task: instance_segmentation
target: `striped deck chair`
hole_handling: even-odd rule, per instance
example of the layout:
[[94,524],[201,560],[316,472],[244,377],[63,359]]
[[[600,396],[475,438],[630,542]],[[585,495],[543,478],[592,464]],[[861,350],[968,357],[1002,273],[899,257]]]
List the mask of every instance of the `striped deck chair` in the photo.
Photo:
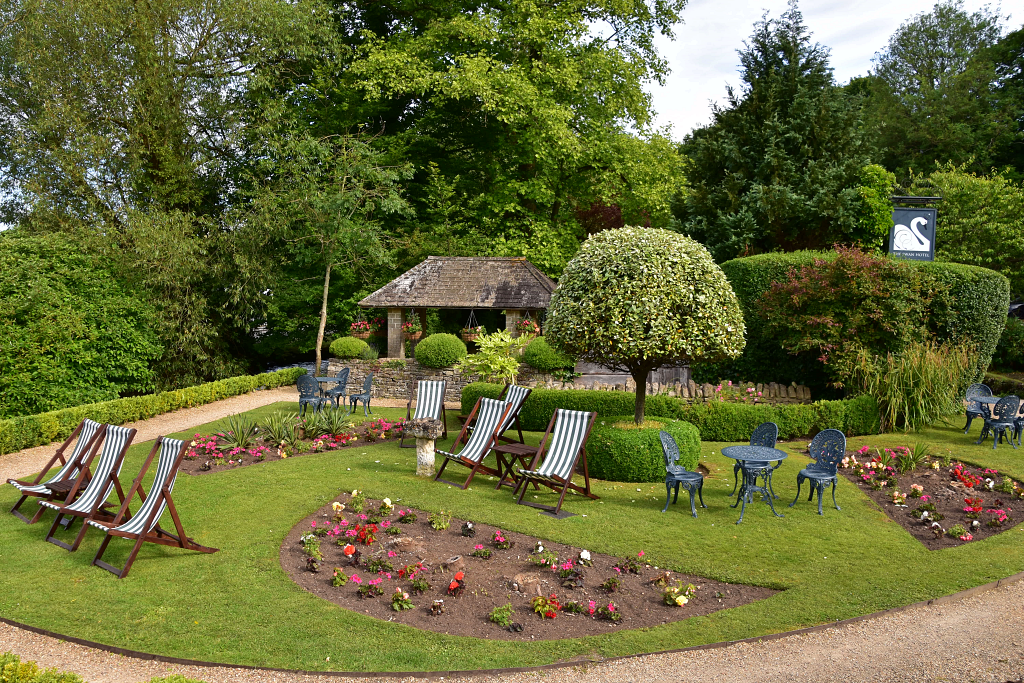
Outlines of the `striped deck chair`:
[[532,389],[512,384],[506,386],[502,394],[499,398],[503,400],[511,406],[507,415],[499,432],[499,440],[511,443],[515,441],[511,438],[505,437],[504,433],[511,428],[514,421],[519,436],[518,443],[524,443],[524,440],[519,419],[519,415],[525,401],[532,391]]
[[[557,409],[551,420],[529,470],[520,469],[516,488],[512,495],[522,487],[517,503],[541,509],[546,514],[561,519],[573,515],[560,509],[569,488],[593,499],[599,498],[590,489],[585,447],[597,413]],[[522,501],[531,481],[561,492],[557,505],[551,506]],[[585,485],[581,487],[572,483],[572,476],[581,460]],[[538,463],[543,454],[545,459],[538,469]],[[543,453],[547,444],[547,454]]]
[[[446,381],[431,381],[421,380],[416,383],[415,399],[416,403],[415,412],[412,411],[413,395],[410,390],[410,398],[407,405],[407,419],[432,418],[442,420],[443,433],[442,438],[448,437],[446,424],[447,420],[444,404],[445,393],[447,385]],[[405,448],[415,448],[415,443],[404,445],[405,432],[403,431],[399,446]]]
[[[113,521],[90,519],[85,523],[103,531],[106,535],[92,563],[122,578],[127,576],[143,544],[148,542],[207,553],[213,553],[219,550],[199,545],[186,535],[172,498],[172,493],[180,465],[188,446],[185,441],[160,436],[156,441]],[[121,570],[101,560],[111,539],[116,536],[134,540],[134,546]],[[148,497],[142,487],[142,482],[158,450],[157,470]],[[159,526],[161,515],[169,509],[178,535],[170,533]],[[142,503],[135,515],[130,514],[129,505],[137,492]]]
[[[50,486],[59,483],[71,483],[79,476],[82,463],[97,449],[105,434],[106,426],[85,418],[62,445],[58,448],[53,457],[42,469],[34,481],[8,479],[8,483],[20,491],[22,495],[10,511],[13,515],[29,524],[36,523],[47,508],[40,507],[30,520],[18,509],[30,497],[44,498],[48,500],[68,500],[67,495],[71,490],[53,491]],[[62,466],[58,472],[43,483],[42,479],[59,461]],[[65,450],[77,436],[77,441],[69,457],[64,457]]]
[[[479,470],[495,476],[501,475],[497,469],[483,465],[483,461],[497,441],[498,432],[510,408],[509,404],[500,400],[480,397],[452,447],[453,451],[466,436],[468,426],[472,423],[475,427],[464,446],[458,453],[436,450],[434,451],[444,456],[445,460],[435,477],[435,481],[441,481],[465,489]],[[471,470],[465,482],[461,484],[441,479],[444,469],[451,461],[467,467]]]
[[[112,490],[116,488],[120,501],[124,502],[125,498],[118,477],[127,451],[138,430],[108,424],[104,443],[94,468],[91,460],[84,463],[83,467],[90,469],[91,475],[88,484],[75,501],[66,505],[51,501],[39,501],[40,505],[56,511],[57,515],[47,535],[46,540],[70,551],[77,550],[88,528],[86,520],[109,514],[103,511],[103,507]],[[73,544],[69,545],[54,537],[54,532],[65,517],[70,517],[72,523],[76,517],[83,518],[82,528]],[[82,482],[81,477],[67,499],[72,500]]]

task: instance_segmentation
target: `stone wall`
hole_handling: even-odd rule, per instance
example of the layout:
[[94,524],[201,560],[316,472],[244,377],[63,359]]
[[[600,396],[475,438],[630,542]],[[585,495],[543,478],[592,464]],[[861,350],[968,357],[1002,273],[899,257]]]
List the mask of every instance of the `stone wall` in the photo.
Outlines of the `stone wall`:
[[[327,374],[334,375],[344,367],[351,368],[346,393],[352,393],[360,389],[369,371],[374,373],[372,392],[374,398],[409,399],[412,384],[418,380],[447,380],[445,401],[460,402],[463,387],[480,379],[475,375],[466,375],[453,368],[437,369],[424,367],[413,359],[405,359],[403,364],[395,359],[363,360],[344,360],[330,358]],[[662,394],[692,400],[724,399],[758,398],[758,402],[783,403],[810,403],[811,392],[806,386],[750,383],[724,386],[719,391],[716,384],[697,384],[691,380],[685,383],[648,383],[648,395]],[[533,370],[529,365],[523,365],[518,379],[519,385],[537,388],[563,388],[561,383],[549,375]],[[584,386],[565,385],[565,388],[604,390],[635,391],[635,385],[630,377],[622,383],[595,383]]]

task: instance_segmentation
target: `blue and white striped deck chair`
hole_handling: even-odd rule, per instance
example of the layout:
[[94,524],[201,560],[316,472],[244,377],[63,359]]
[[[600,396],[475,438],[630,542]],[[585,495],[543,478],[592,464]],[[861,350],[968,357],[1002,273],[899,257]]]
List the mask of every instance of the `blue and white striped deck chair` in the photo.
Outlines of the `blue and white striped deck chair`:
[[[118,477],[123,464],[125,455],[138,430],[108,424],[105,439],[98,457],[84,463],[84,467],[89,469],[91,475],[87,485],[78,497],[74,499],[83,480],[78,481],[69,496],[74,502],[66,504],[50,501],[40,501],[40,505],[56,511],[57,515],[45,540],[71,551],[77,550],[88,528],[86,520],[109,513],[103,512],[103,506],[112,490],[116,489],[121,503],[125,498]],[[83,519],[82,527],[74,543],[69,545],[54,537],[54,532],[65,517],[73,518],[78,517]]]
[[[510,404],[500,400],[480,397],[452,447],[453,451],[466,435],[468,426],[472,424],[474,428],[465,445],[457,454],[437,449],[434,453],[444,455],[444,461],[435,477],[435,481],[441,481],[465,489],[479,470],[495,476],[500,476],[499,470],[483,465],[484,459],[496,443],[500,428],[510,408]],[[441,479],[444,469],[452,461],[470,468],[470,473],[465,482],[461,484]]]
[[[42,469],[35,480],[31,482],[13,479],[8,479],[8,483],[21,492],[22,496],[10,511],[13,515],[29,524],[36,523],[47,508],[40,507],[30,520],[18,509],[30,497],[67,500],[66,495],[71,491],[54,492],[49,486],[61,482],[70,482],[80,475],[82,462],[88,459],[102,441],[105,433],[106,426],[85,418],[57,450],[52,458]],[[43,483],[42,479],[59,461],[62,465],[59,471]],[[70,456],[65,459],[64,452],[77,436],[77,440]]]
[[[160,436],[156,441],[117,514],[113,520],[90,519],[85,523],[107,533],[92,563],[122,578],[126,577],[143,544],[149,542],[207,553],[217,552],[217,549],[199,545],[186,535],[174,504],[172,493],[180,465],[187,449],[187,442]],[[135,544],[122,569],[112,566],[101,559],[111,539],[116,536],[134,540]],[[159,452],[156,473],[147,497],[142,487],[142,482],[157,452]],[[178,535],[170,533],[159,526],[161,515],[169,509]],[[128,506],[137,492],[143,503],[133,516]]]
[[[597,413],[557,409],[551,420],[529,469],[520,469],[516,489],[523,488],[516,503],[541,509],[546,514],[561,519],[573,514],[560,510],[567,490],[571,489],[593,499],[599,498],[590,491],[585,447]],[[561,493],[556,507],[522,501],[530,482],[538,483]],[[581,460],[585,485],[581,487],[572,483],[572,477]],[[537,465],[543,455],[543,463]]]
[[[444,404],[447,382],[443,380],[438,381],[419,380],[415,386],[416,390],[415,397],[411,395],[407,405],[407,420],[424,418],[441,419],[443,431],[442,438],[446,439],[448,435],[446,425],[447,419]],[[404,430],[400,442],[400,447],[409,448],[415,447],[415,443],[408,445],[404,444],[405,435]],[[413,397],[416,401],[415,411],[412,410]]]

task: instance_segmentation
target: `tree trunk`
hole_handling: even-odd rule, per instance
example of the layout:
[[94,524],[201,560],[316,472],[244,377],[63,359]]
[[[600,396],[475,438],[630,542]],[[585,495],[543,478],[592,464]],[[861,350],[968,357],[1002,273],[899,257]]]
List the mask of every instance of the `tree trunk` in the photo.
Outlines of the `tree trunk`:
[[631,371],[631,375],[634,380],[636,393],[634,419],[635,424],[640,425],[644,421],[645,410],[647,378],[651,368],[643,367]]
[[322,347],[325,331],[327,311],[329,287],[332,263],[328,262],[325,273],[322,302],[319,326],[316,344],[315,363],[314,377],[320,375],[322,355]]

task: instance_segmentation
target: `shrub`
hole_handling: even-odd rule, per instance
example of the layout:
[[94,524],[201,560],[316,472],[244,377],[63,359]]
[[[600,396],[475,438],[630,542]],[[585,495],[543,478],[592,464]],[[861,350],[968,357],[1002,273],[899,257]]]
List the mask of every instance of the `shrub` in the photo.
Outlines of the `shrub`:
[[1008,370],[1019,370],[1024,369],[1024,321],[1017,318],[1008,318],[993,355],[992,366],[997,369]]
[[522,348],[531,340],[527,336],[514,337],[509,330],[500,330],[494,333],[480,336],[476,341],[478,352],[461,360],[459,366],[463,373],[479,375],[489,381],[502,381],[514,383],[519,371]]
[[337,358],[344,359],[354,359],[358,358],[369,349],[369,345],[364,340],[349,336],[336,339],[332,342],[329,349],[331,355]]
[[642,423],[645,411],[646,383],[649,372],[662,366],[676,366],[702,360],[713,361],[740,356],[745,343],[743,315],[728,281],[705,247],[689,238],[667,230],[629,227],[601,231],[584,242],[576,256],[568,263],[551,298],[546,320],[548,339],[554,347],[581,360],[595,362],[630,373],[636,383],[634,422]]
[[574,360],[562,353],[553,349],[543,336],[538,336],[523,350],[523,361],[534,368],[542,372],[549,372],[565,368],[571,368],[575,366]]
[[601,417],[597,420],[587,445],[587,461],[590,475],[608,481],[643,482],[663,481],[665,477],[664,461],[659,433],[662,429],[674,437],[680,451],[679,464],[692,471],[697,467],[700,451],[700,435],[697,427],[687,422],[667,419],[663,420],[648,415],[643,426],[636,426],[631,416]]
[[[824,428],[842,429],[847,435],[877,434],[879,430],[879,410],[875,398],[867,394],[853,398],[837,401],[820,401],[813,404],[751,404],[711,401],[691,404],[678,398],[663,396],[649,396],[647,402],[650,416],[682,420],[697,426],[702,441],[747,441],[754,428],[768,420],[779,425],[779,437],[788,439],[811,435]],[[598,422],[610,416],[628,414],[634,403],[633,393],[612,391],[534,389],[523,405],[520,418],[524,430],[543,432],[556,408],[598,412]],[[497,398],[502,389],[501,385],[478,382],[467,385],[462,392],[462,412],[467,414],[480,396]]]
[[295,383],[297,377],[307,371],[300,368],[291,368],[275,372],[229,378],[188,388],[85,405],[29,416],[0,420],[0,455],[67,438],[85,417],[99,422],[120,425],[187,407],[193,407],[249,392],[260,387],[272,388]]
[[19,656],[11,652],[0,654],[0,679],[5,683],[83,683],[83,679],[75,673],[69,672],[60,672],[55,668],[40,670],[35,662],[22,662]]
[[435,368],[444,368],[453,366],[468,355],[465,343],[457,336],[445,333],[428,335],[415,346],[415,357],[418,363],[426,367]]

